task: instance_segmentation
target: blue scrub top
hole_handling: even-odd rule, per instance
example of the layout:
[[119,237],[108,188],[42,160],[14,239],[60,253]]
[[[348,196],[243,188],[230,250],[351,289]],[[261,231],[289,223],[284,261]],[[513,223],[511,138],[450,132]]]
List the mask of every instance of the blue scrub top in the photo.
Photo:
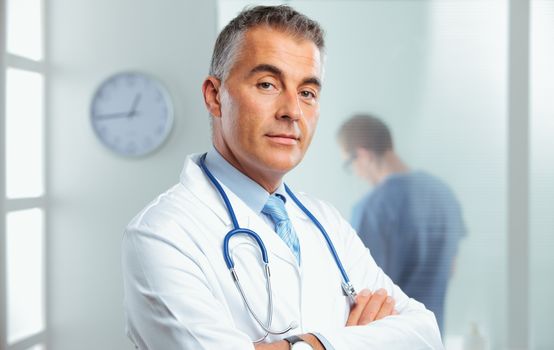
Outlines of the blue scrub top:
[[409,296],[425,304],[427,308],[435,313],[441,332],[443,331],[443,314],[445,294],[453,260],[457,253],[459,239],[466,234],[460,206],[453,192],[445,183],[433,176],[424,172],[408,172],[390,175],[363,198],[354,208],[352,220],[352,224],[378,264],[391,279]]

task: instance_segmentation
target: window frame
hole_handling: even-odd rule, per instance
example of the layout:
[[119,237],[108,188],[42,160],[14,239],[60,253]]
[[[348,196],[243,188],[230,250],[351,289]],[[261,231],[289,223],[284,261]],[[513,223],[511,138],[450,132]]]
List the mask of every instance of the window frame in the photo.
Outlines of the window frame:
[[[0,216],[0,258],[2,263],[0,265],[0,311],[0,346],[7,347],[7,295],[6,257],[6,219],[5,200],[6,196],[5,185],[5,161],[0,161],[0,209],[2,213]],[[0,83],[3,88],[5,85],[6,66],[5,63],[6,41],[6,1],[0,0]],[[0,154],[5,155],[5,92],[0,95]]]
[[506,267],[508,272],[507,305],[508,313],[507,336],[506,340],[509,347],[516,349],[523,348],[527,349],[530,345],[530,302],[529,298],[530,266],[529,244],[530,240],[530,130],[530,56],[531,52],[530,41],[530,0],[509,0],[508,25],[508,50],[507,54],[508,66],[507,99],[507,140],[508,144],[507,155],[507,256]]

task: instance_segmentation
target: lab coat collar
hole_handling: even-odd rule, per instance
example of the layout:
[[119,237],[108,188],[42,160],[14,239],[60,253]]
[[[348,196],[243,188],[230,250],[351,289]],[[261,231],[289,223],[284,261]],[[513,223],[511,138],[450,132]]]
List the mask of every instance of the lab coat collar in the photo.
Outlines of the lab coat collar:
[[[206,164],[212,173],[221,184],[226,186],[226,190],[229,189],[235,193],[247,205],[256,213],[260,215],[270,195],[265,189],[253,180],[238,170],[223,157],[216,148],[212,145],[206,156]],[[286,209],[291,218],[295,216],[299,218],[309,219],[294,203],[286,192],[284,182],[282,182],[273,194],[279,195],[290,205],[286,205]]]
[[[231,230],[232,224],[229,214],[220,196],[202,170],[199,165],[199,160],[202,154],[194,154],[187,157],[180,178],[180,183],[185,187],[191,189],[194,196],[207,207],[214,212],[217,217],[226,225],[228,230]],[[234,209],[239,225],[244,228],[248,228],[259,234],[266,246],[267,250],[283,260],[289,263],[296,265],[296,259],[287,245],[262,218],[249,207],[233,192],[223,184],[221,184],[227,195]],[[305,220],[309,220],[305,214],[299,209],[287,194],[286,208],[291,218],[296,217]]]
[[[284,186],[283,185],[283,190],[281,191],[276,192],[285,196],[286,200],[286,201],[285,205],[287,212],[291,218],[291,219],[296,218],[298,219],[310,221],[310,219],[298,206],[288,194],[284,188]],[[297,193],[289,186],[289,189],[298,197],[299,197]]]
[[260,214],[270,195],[265,189],[249,177],[237,169],[220,154],[214,146],[207,153],[205,161],[206,165],[214,177],[218,180],[220,184],[224,184],[228,188],[232,190],[236,194],[240,194],[240,198],[256,213]]
[[[198,153],[187,156],[180,177],[180,182],[185,188],[190,189],[193,195],[201,202],[211,209],[226,226],[231,226],[231,220],[219,194],[215,189],[207,177],[203,172],[199,165],[199,159],[203,154]],[[229,197],[228,189],[222,184],[223,187]]]
[[[201,153],[187,156],[180,178],[180,183],[190,185],[202,190],[203,196],[198,199],[206,203],[226,225],[231,225],[231,220],[223,204],[220,196],[203,172],[199,165],[199,160],[202,155]],[[285,206],[291,220],[295,218],[305,220],[310,220],[305,214],[294,202],[286,192],[284,186],[283,182],[275,193],[282,195],[286,200]],[[234,208],[236,201],[245,204],[243,200],[224,184],[220,183],[229,197],[231,193],[236,197],[232,204]],[[237,217],[244,212],[235,210]],[[223,205],[213,206],[214,202],[220,203]]]

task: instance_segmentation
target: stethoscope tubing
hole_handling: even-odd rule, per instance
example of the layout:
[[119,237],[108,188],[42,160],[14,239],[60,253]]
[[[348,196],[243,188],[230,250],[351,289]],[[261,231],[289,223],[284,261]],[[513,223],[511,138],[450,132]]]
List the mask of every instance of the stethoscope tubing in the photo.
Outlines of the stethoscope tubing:
[[[271,327],[273,311],[272,290],[267,250],[260,236],[255,232],[249,229],[240,227],[233,208],[227,195],[221,185],[209,170],[205,164],[205,160],[207,152],[200,157],[200,167],[219,193],[226,207],[234,228],[225,235],[223,243],[223,253],[225,262],[232,276],[234,282],[247,308],[256,321],[262,328],[265,332],[264,336],[253,342],[257,343],[262,341],[270,334],[284,334],[297,326],[293,320],[284,330],[272,330]],[[264,266],[264,272],[266,280],[266,290],[268,294],[268,313],[267,326],[262,322],[251,307],[240,284],[238,276],[235,270],[235,265],[229,250],[229,243],[231,238],[238,234],[244,234],[254,239],[259,246]],[[342,286],[344,292],[354,303],[355,291],[343,266],[331,240],[326,231],[317,218],[303,205],[286,184],[285,189],[288,194],[302,211],[307,215],[320,231],[325,239],[328,247],[342,276],[343,281]]]
[[337,266],[339,269],[343,279],[344,283],[351,284],[348,276],[346,272],[331,240],[327,232],[319,221],[300,201],[285,183],[285,189],[287,193],[293,200],[296,204],[311,220],[315,224],[322,234],[326,241],[327,245],[333,256]]

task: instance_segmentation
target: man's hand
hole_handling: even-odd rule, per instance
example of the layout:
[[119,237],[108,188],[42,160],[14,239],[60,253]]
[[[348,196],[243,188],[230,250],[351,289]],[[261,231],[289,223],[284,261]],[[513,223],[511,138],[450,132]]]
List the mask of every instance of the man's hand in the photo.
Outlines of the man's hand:
[[[346,326],[350,326],[365,325],[373,321],[381,319],[388,316],[398,314],[394,309],[395,301],[388,296],[385,289],[379,289],[376,293],[372,293],[368,290],[364,289],[356,296],[356,303],[351,310],[347,321]],[[255,350],[280,350],[289,348],[289,343],[283,340],[272,343],[255,344]],[[313,335],[308,333],[300,336],[315,349],[324,349],[318,338]]]
[[376,293],[372,293],[368,290],[364,289],[356,296],[356,303],[351,310],[347,321],[346,326],[350,326],[365,325],[373,321],[378,320],[391,315],[398,314],[394,309],[395,302],[392,297],[388,296],[385,289],[379,289]]
[[[291,347],[288,342],[284,340],[271,343],[267,343],[255,344],[255,350],[287,350]],[[325,349],[317,337],[310,333],[299,335],[302,339],[311,345],[314,350],[325,350]]]

